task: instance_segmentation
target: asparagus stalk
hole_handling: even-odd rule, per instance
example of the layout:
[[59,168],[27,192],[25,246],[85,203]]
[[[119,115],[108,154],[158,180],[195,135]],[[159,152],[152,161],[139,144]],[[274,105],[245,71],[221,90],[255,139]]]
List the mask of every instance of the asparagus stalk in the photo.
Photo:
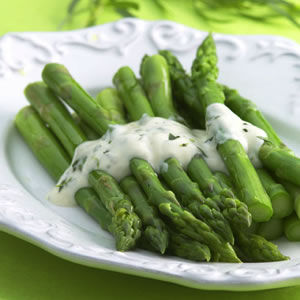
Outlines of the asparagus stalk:
[[38,113],[44,122],[49,125],[50,129],[53,131],[56,136],[64,146],[69,155],[72,157],[76,147],[83,142],[87,140],[84,134],[81,130],[75,123],[71,115],[65,106],[60,101],[51,90],[47,87],[45,83],[41,82],[36,82],[30,84],[26,87],[24,92],[26,97],[31,104]]
[[84,133],[88,140],[95,140],[100,138],[100,135],[88,125],[74,112],[72,115],[73,119],[76,124],[81,130]]
[[166,118],[171,118],[178,121],[178,115],[175,110],[173,106],[173,102],[172,98],[170,77],[169,72],[168,65],[166,61],[163,56],[157,54],[152,56],[144,56],[141,64],[140,73],[142,77],[142,81],[150,102],[155,115],[159,117]]
[[289,193],[293,200],[294,204],[293,203],[295,212],[297,215],[299,219],[300,217],[300,187],[293,184],[289,182],[283,180],[279,180]]
[[150,203],[158,208],[162,215],[166,216],[175,228],[180,232],[198,241],[207,245],[210,249],[212,251],[220,254],[221,261],[228,262],[240,262],[230,244],[223,241],[221,237],[212,230],[207,224],[196,218],[190,213],[188,211],[181,208],[173,193],[164,189],[161,184],[156,174],[147,161],[137,158],[133,158],[130,162],[130,167],[132,172],[143,189],[147,196]]
[[283,228],[284,221],[283,219],[279,219],[271,218],[268,222],[258,223],[257,234],[263,237],[268,240],[273,240],[277,239],[282,236],[284,231],[284,226]]
[[134,120],[138,120],[145,114],[146,114],[152,117],[154,114],[151,107],[149,102],[142,87],[135,76],[133,71],[128,67],[121,67],[118,71],[114,76],[113,81],[121,98],[123,101],[131,119]]
[[277,183],[265,169],[261,168],[256,170],[263,185],[271,200],[272,205],[273,209],[273,215],[272,217],[276,219],[281,219],[291,214],[293,210],[293,201],[291,197],[282,184]]
[[26,106],[19,111],[15,119],[15,125],[34,154],[43,166],[54,179],[58,180],[70,163],[70,159],[65,151],[51,132],[44,124],[36,111],[30,106]]
[[178,233],[170,228],[167,229],[170,233],[170,237],[169,252],[179,257],[185,258],[190,260],[199,261],[210,261],[211,257],[211,253],[207,245],[201,243],[196,240],[192,239],[185,235],[180,233]]
[[255,103],[250,100],[244,98],[239,94],[237,90],[231,89],[225,86],[224,88],[225,98],[225,104],[237,115],[242,119],[264,130],[267,134],[269,139],[274,145],[279,146],[283,148],[287,148],[286,147],[278,136],[274,129],[272,128],[271,124],[267,121],[263,115],[258,109]]
[[171,80],[172,93],[176,102],[184,109],[186,108],[191,119],[191,124],[198,124],[200,128],[205,128],[205,118],[203,108],[198,98],[197,91],[191,78],[186,72],[181,64],[177,58],[169,51],[165,50],[160,50],[159,54],[164,57],[169,67],[169,71]]
[[162,220],[158,217],[157,213],[152,206],[148,204],[147,200],[144,193],[141,189],[135,178],[131,176],[127,176],[119,183],[124,192],[129,196],[135,207],[135,211],[142,221],[143,228],[143,233],[153,249],[163,254],[167,248],[168,244],[169,235]]
[[82,119],[100,135],[104,134],[108,128],[109,124],[115,124],[109,118],[109,113],[100,106],[96,102],[72,77],[68,70],[62,65],[53,63],[52,63],[45,65],[42,73],[42,77],[44,81],[55,94],[60,97],[72,108],[73,108]]
[[192,180],[196,182],[206,197],[210,197],[217,202],[223,214],[227,219],[230,223],[230,224],[240,228],[245,228],[250,226],[252,218],[249,212],[246,204],[242,202],[235,198],[233,192],[229,189],[222,188],[217,179],[212,173],[203,158],[199,156],[195,156],[191,161],[187,167],[187,171]]
[[110,231],[110,227],[112,222],[112,216],[104,206],[97,195],[95,191],[91,188],[89,187],[85,187],[87,188],[82,188],[78,190],[75,194],[75,199],[77,204],[82,208],[83,208],[86,213],[96,220],[99,225],[106,231]]
[[[259,230],[259,224],[263,224],[260,229],[262,233],[266,235],[266,237],[270,238],[274,237],[280,233],[280,226],[275,227],[273,231],[271,230],[272,226],[272,222],[275,225],[271,218],[270,222],[260,223],[252,222],[251,226],[244,231],[241,226],[239,226],[237,222],[231,222],[232,228],[236,242],[234,248],[239,258],[246,262],[247,261],[271,261],[284,260],[289,258],[282,255],[276,246],[266,240],[263,236],[259,236],[253,233]],[[253,243],[253,247],[251,248],[249,243]],[[222,181],[224,176],[218,178]],[[271,237],[271,231],[274,234]],[[268,233],[268,227],[270,230]]]
[[[238,197],[247,204],[252,216],[255,221],[266,221],[270,219],[272,215],[272,208],[270,200],[263,187],[253,166],[240,142],[236,140],[229,139],[223,143],[218,145],[218,150],[224,161],[236,188],[239,193]],[[215,44],[210,33],[197,50],[196,58],[193,63],[192,68],[192,78],[195,83],[198,92],[198,96],[202,103],[204,112],[206,113],[207,108],[210,104],[219,103],[224,104],[225,97],[224,96],[223,89],[216,81],[218,74],[216,50]]]
[[232,140],[228,140],[228,141],[218,146],[218,149],[235,184],[239,199],[246,203],[254,221],[261,222],[269,220],[273,214],[273,211],[270,199],[268,195],[263,187],[261,182],[242,145],[238,141]]
[[287,239],[291,241],[300,241],[300,220],[296,214],[292,214],[292,215],[286,218],[284,222],[284,233]]
[[161,168],[160,172],[162,176],[167,183],[175,193],[182,205],[187,209],[196,217],[202,220],[206,223],[216,232],[221,235],[224,239],[232,244],[234,243],[233,233],[228,222],[219,210],[220,209],[210,208],[208,204],[204,203],[206,202],[196,183],[192,182],[181,166],[179,162],[174,158],[170,158],[165,161],[167,168]]
[[138,216],[134,213],[134,209],[130,201],[129,197],[122,192],[118,184],[114,178],[105,172],[98,170],[94,170],[88,175],[89,184],[93,187],[108,211],[111,213],[112,217],[111,230],[115,233],[116,239],[116,248],[120,251],[126,251],[132,249],[135,245],[141,234],[141,222]]
[[223,189],[228,189],[232,191],[235,195],[234,189],[233,182],[232,182],[230,177],[224,173],[220,171],[215,171],[214,174],[215,178],[216,178]]
[[282,179],[300,186],[300,158],[296,157],[291,153],[282,148],[274,146],[271,142],[265,141],[261,147],[259,153],[259,157],[265,167],[274,173],[278,177]]
[[126,120],[124,108],[123,104],[120,98],[119,98],[117,90],[113,88],[108,88],[104,89],[97,95],[96,100],[98,104],[106,110],[108,111],[110,120],[115,122],[118,124],[125,124]]
[[254,234],[248,233],[241,231],[237,231],[235,236],[237,244],[239,248],[242,252],[244,256],[243,261],[248,262],[259,262],[280,261],[289,259],[289,257],[283,255],[278,249],[276,245],[268,241],[264,237]]

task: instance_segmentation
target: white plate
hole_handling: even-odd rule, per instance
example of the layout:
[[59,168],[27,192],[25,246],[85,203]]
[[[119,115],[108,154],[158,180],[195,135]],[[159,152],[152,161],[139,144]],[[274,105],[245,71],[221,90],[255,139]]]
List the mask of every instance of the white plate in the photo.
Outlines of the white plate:
[[[135,19],[122,19],[121,21],[77,31],[67,32],[32,33],[13,33],[3,36],[0,40],[0,139],[1,143],[0,154],[0,229],[32,243],[58,256],[80,264],[158,279],[196,288],[220,290],[256,290],[295,285],[300,282],[300,245],[282,240],[277,243],[284,254],[291,256],[291,261],[271,263],[234,264],[216,263],[196,263],[172,257],[165,257],[139,250],[123,253],[115,251],[113,238],[104,231],[78,208],[63,208],[52,205],[45,200],[45,196],[54,183],[34,157],[14,128],[13,119],[19,109],[27,103],[23,95],[23,89],[29,82],[41,80],[40,74],[45,62],[59,62],[65,64],[72,74],[90,93],[95,94],[103,87],[110,86],[112,77],[121,65],[130,65],[137,73],[142,55],[156,53],[158,49],[170,49],[177,55],[186,67],[190,67],[196,48],[205,37],[206,33],[167,21],[148,22]],[[220,73],[220,81],[238,89],[242,94],[254,100],[262,110],[286,143],[300,155],[300,125],[298,121],[300,116],[300,46],[289,40],[280,37],[264,36],[239,36],[215,34],[218,49]]]

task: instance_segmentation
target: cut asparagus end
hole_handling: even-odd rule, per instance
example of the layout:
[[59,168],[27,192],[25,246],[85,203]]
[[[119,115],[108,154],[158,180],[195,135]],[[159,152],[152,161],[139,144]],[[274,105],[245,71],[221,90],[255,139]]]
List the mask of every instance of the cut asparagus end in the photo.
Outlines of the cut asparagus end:
[[300,241],[300,221],[296,214],[294,214],[289,217],[285,219],[284,226],[284,233],[287,239],[291,241]]
[[276,218],[281,219],[288,216],[292,213],[293,209],[293,203],[291,198],[288,193],[283,192],[273,197],[272,201],[273,211],[273,217]]
[[254,221],[257,222],[264,222],[269,221],[273,214],[273,210],[272,207],[269,206],[257,201],[255,201],[255,203],[251,205],[248,205],[248,209],[250,212]]

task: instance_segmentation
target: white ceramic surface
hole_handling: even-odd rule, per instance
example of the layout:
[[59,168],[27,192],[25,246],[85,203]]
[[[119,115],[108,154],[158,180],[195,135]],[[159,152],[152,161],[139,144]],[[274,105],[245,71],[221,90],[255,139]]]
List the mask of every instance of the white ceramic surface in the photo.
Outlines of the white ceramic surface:
[[[41,80],[40,74],[45,62],[59,62],[65,64],[72,74],[93,96],[102,88],[111,85],[112,76],[121,65],[129,65],[138,73],[140,60],[145,53],[156,53],[158,49],[170,49],[177,55],[188,69],[191,65],[196,48],[207,33],[167,21],[148,22],[136,19],[122,19],[121,21],[72,32],[26,33],[13,33],[3,36],[0,40],[0,166],[0,229],[30,242],[56,255],[71,261],[85,265],[168,281],[195,288],[221,290],[256,290],[295,285],[300,283],[300,244],[281,240],[276,243],[284,253],[291,256],[291,260],[273,263],[234,264],[216,263],[196,263],[172,257],[164,257],[140,250],[123,253],[115,251],[112,237],[104,231],[78,208],[66,208],[53,206],[45,200],[46,195],[54,183],[38,163],[13,126],[13,119],[18,110],[27,103],[23,95],[23,89],[29,82]],[[238,89],[245,96],[255,101],[287,144],[300,154],[300,125],[298,121],[300,117],[300,45],[281,37],[267,36],[239,36],[215,34],[219,57],[220,81]]]

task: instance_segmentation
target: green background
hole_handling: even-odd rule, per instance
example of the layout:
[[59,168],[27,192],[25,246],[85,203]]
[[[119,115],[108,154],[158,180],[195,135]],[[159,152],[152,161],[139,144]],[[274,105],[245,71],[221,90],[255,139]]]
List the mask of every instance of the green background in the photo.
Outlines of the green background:
[[[19,239],[0,232],[0,299],[105,299],[129,299],[133,300],[138,299],[148,300],[163,299],[202,299],[209,300],[216,299],[245,300],[256,299],[273,300],[286,299],[293,300],[300,299],[300,287],[296,287],[256,292],[220,292],[202,291],[153,280],[85,267],[65,261]],[[149,0],[139,1],[140,9],[135,15],[144,19],[169,19],[200,29],[227,33],[250,34],[273,34],[288,37],[300,42],[300,30],[293,26],[289,22],[278,18],[275,23],[257,23],[237,17],[233,18],[232,22],[214,24],[203,22],[194,11],[191,0],[164,0],[167,11],[162,11]],[[13,0],[7,1],[1,0],[0,9],[0,35],[14,31],[52,31],[57,30],[58,26],[65,16],[69,0]],[[99,23],[109,22],[120,18],[117,14],[107,9],[101,16]],[[67,25],[64,29],[73,29],[81,27],[85,24],[85,15],[76,18],[72,23]],[[228,18],[223,12],[222,17]]]

